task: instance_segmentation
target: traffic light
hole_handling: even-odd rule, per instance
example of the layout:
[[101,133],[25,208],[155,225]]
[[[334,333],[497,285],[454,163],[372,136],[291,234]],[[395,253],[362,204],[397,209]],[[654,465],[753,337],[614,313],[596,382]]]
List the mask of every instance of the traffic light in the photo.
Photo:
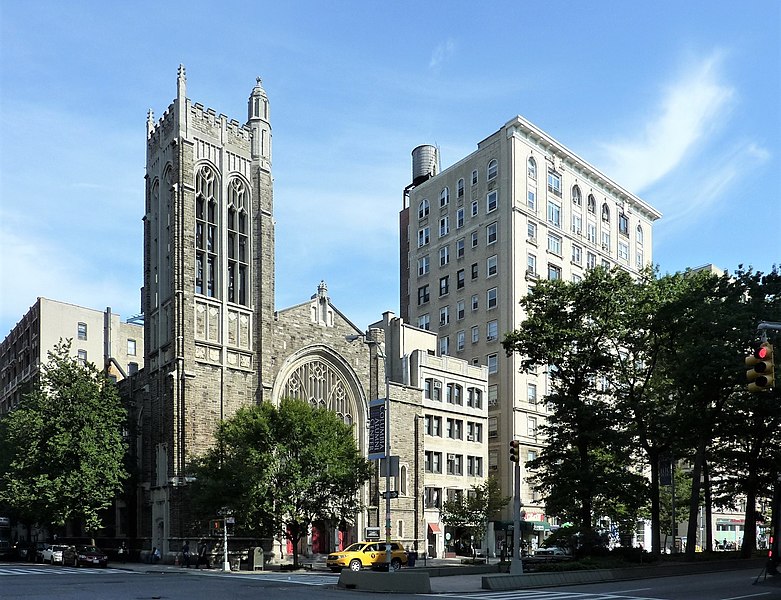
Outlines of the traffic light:
[[517,463],[521,462],[520,461],[520,441],[514,440],[509,442],[509,449],[510,461]]
[[210,521],[210,534],[213,536],[217,536],[222,534],[222,519],[215,519]]
[[750,392],[754,393],[767,391],[774,386],[774,370],[773,347],[769,342],[763,342],[754,349],[752,354],[746,357],[745,363],[748,368],[746,375],[748,381],[750,382],[747,387]]

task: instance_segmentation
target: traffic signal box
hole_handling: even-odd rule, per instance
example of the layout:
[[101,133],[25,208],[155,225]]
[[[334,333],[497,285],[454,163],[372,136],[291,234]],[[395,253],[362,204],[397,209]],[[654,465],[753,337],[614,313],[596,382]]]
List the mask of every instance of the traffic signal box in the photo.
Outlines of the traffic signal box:
[[752,354],[746,357],[745,362],[747,369],[746,376],[749,383],[747,387],[750,392],[755,393],[767,391],[774,387],[774,367],[773,346],[768,342],[763,342],[757,345]]
[[520,461],[520,441],[514,440],[509,442],[509,449],[510,461],[517,463],[521,462]]

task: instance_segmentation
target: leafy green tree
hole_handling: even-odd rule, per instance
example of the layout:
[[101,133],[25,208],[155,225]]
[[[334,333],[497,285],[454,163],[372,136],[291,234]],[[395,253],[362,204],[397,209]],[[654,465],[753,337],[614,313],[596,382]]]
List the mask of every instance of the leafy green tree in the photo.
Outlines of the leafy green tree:
[[540,281],[521,302],[526,317],[517,330],[506,335],[503,345],[508,354],[515,352],[521,356],[522,369],[531,373],[545,367],[549,381],[549,392],[544,400],[553,408],[547,424],[541,428],[547,444],[531,466],[542,468],[534,481],[544,493],[548,512],[578,524],[586,544],[582,551],[589,554],[595,520],[595,509],[610,509],[610,500],[618,490],[628,490],[623,499],[619,519],[629,520],[629,513],[637,514],[642,505],[645,482],[639,472],[632,470],[631,422],[616,410],[609,384],[615,361],[615,343],[625,305],[624,299],[633,282],[627,272],[597,268],[590,271],[581,282]]
[[[258,534],[279,534],[290,540],[295,548],[313,522],[320,521],[336,524],[342,521],[352,521],[361,508],[358,491],[370,476],[370,464],[361,455],[355,441],[353,427],[346,424],[333,412],[313,406],[302,400],[283,399],[278,408],[267,403],[241,409],[234,417],[223,422],[217,430],[215,446],[193,465],[196,481],[192,489],[194,503],[201,513],[213,514],[220,508],[230,509],[236,518],[237,529]],[[294,552],[294,567],[298,567],[298,555]]]
[[443,503],[441,518],[444,524],[456,530],[456,536],[462,538],[467,535],[481,542],[484,538],[488,523],[510,500],[511,496],[502,496],[500,482],[494,477],[489,477],[482,485],[472,485],[471,493],[465,494]]
[[93,534],[102,527],[101,511],[109,507],[121,489],[123,479],[127,477],[123,464],[126,447],[121,433],[127,417],[114,383],[92,364],[83,365],[70,355],[70,342],[61,340],[49,354],[38,384],[32,392],[23,398],[19,406],[0,421],[0,464],[4,476],[0,480],[0,503],[5,503],[23,515],[41,523],[63,526],[69,521],[80,521],[86,532]]

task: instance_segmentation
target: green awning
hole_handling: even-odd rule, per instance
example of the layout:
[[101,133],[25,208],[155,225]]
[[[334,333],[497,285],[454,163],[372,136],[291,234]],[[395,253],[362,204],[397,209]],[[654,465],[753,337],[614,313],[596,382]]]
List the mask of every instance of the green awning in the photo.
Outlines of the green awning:
[[[551,525],[546,521],[535,521],[521,520],[521,527],[523,531],[546,531],[551,529]],[[513,528],[513,521],[503,520],[505,521],[494,521],[494,530],[500,530],[511,531]]]

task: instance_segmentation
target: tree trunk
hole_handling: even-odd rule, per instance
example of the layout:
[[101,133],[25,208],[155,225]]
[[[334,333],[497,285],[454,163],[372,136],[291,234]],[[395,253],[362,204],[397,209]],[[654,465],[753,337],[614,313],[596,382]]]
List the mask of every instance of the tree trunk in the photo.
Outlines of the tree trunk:
[[746,510],[744,524],[744,531],[743,540],[741,548],[741,558],[750,558],[754,549],[756,548],[756,492],[753,488],[746,491]]
[[704,468],[704,485],[705,519],[705,530],[706,542],[703,549],[708,552],[713,552],[713,542],[714,538],[713,534],[712,517],[712,505],[711,484],[709,474],[709,462],[706,461]]
[[656,555],[661,555],[661,536],[660,497],[659,456],[659,451],[653,448],[648,452],[651,471],[651,552]]
[[699,441],[694,461],[694,465],[691,476],[692,482],[687,531],[687,542],[685,551],[685,555],[688,560],[692,560],[695,554],[696,548],[697,528],[698,524],[697,520],[699,509],[699,501],[701,485],[702,467],[705,455],[705,440],[702,436]]

